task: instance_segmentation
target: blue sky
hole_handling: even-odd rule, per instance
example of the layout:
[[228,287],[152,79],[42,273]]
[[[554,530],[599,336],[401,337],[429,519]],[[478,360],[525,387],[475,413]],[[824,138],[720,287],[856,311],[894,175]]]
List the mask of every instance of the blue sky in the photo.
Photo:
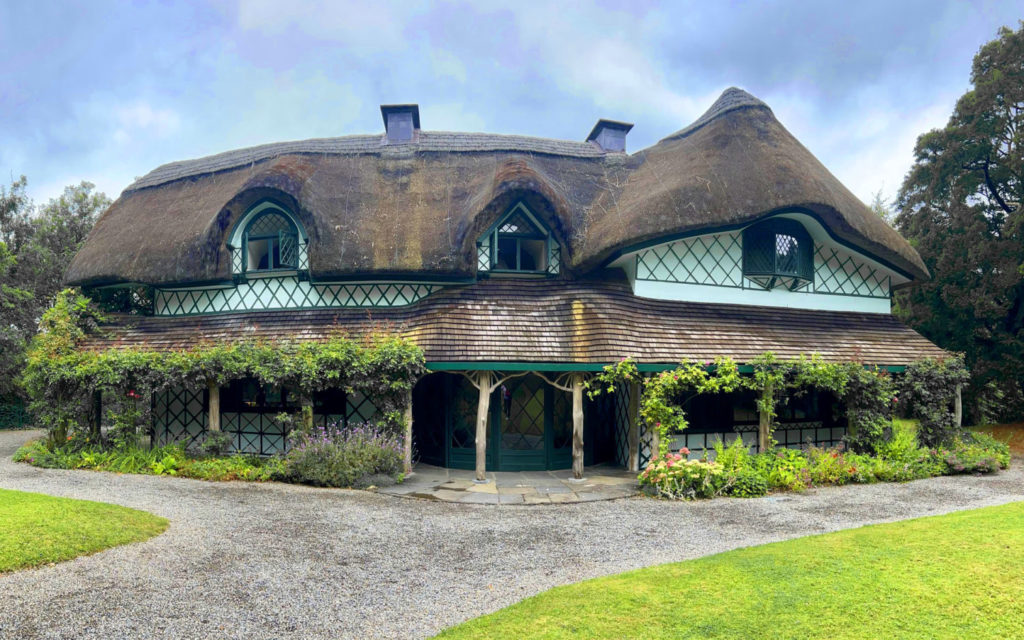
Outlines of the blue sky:
[[786,126],[865,202],[878,190],[891,199],[910,165],[916,136],[945,123],[956,100],[968,88],[971,57],[1003,24],[1015,28],[1024,14],[1019,3],[918,1],[852,2],[531,2],[333,2],[298,0],[200,3],[0,0],[0,183],[27,174],[30,195],[39,202],[59,194],[63,186],[87,179],[112,196],[159,164],[267,142],[383,131],[379,104],[417,101],[424,129],[510,133],[582,140],[599,117],[635,122],[627,143],[631,152],[649,145],[697,118],[727,86],[740,86],[767,102]]

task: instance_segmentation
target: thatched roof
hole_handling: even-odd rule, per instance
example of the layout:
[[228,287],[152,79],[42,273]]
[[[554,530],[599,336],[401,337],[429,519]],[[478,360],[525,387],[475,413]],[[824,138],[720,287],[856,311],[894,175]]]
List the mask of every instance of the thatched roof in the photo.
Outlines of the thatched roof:
[[783,209],[799,209],[817,216],[835,236],[915,279],[928,276],[919,256],[902,237],[852,195],[777,121],[768,106],[739,89],[730,89],[694,124],[633,155],[606,152],[594,143],[479,134],[419,132],[410,144],[385,144],[383,136],[358,136],[272,144],[161,166],[129,187],[102,216],[65,276],[69,284],[145,283],[158,284],[229,280],[229,256],[225,244],[228,230],[253,202],[265,197],[277,198],[296,211],[310,236],[310,271],[313,278],[418,276],[469,277],[475,273],[475,238],[520,197],[549,225],[568,250],[563,264],[580,273],[604,264],[624,250],[664,238],[706,229],[741,225]]
[[949,355],[889,314],[840,312],[657,300],[634,296],[626,279],[621,277],[609,279],[490,279],[468,286],[445,288],[411,306],[368,310],[354,308],[270,311],[218,314],[193,317],[116,316],[114,324],[87,339],[86,348],[132,347],[166,351],[188,349],[200,344],[250,340],[324,340],[340,329],[355,337],[387,327],[415,340],[429,362],[536,362],[602,365],[633,356],[641,363],[674,364],[685,358],[705,362],[723,354],[745,364],[768,350],[785,359],[816,352],[829,361],[901,366],[926,357],[941,358]]

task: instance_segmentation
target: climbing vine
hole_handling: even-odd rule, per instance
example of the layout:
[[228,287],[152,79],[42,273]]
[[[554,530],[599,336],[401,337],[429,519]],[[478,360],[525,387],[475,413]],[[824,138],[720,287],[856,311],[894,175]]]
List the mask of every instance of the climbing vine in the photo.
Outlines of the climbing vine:
[[802,355],[793,359],[782,359],[769,351],[749,361],[750,375],[741,375],[735,362],[725,357],[702,364],[684,361],[675,369],[643,377],[632,357],[607,366],[588,383],[588,395],[592,398],[603,393],[613,393],[619,384],[641,384],[640,416],[659,436],[659,454],[664,457],[669,451],[669,436],[688,428],[684,405],[694,396],[707,393],[727,393],[742,389],[754,392],[759,413],[767,418],[767,432],[763,434],[770,447],[774,446],[772,432],[782,398],[819,390],[830,391],[847,406],[848,445],[856,451],[871,453],[891,436],[891,420],[902,390],[909,403],[911,413],[920,420],[924,442],[947,442],[956,434],[950,405],[956,385],[964,383],[968,376],[961,357],[952,357],[943,361],[926,360],[910,365],[902,379],[897,380],[883,368],[867,366],[854,362],[834,363],[825,361],[819,354]]
[[94,417],[89,414],[93,393],[102,392],[116,398],[149,398],[153,392],[173,388],[203,389],[209,381],[221,386],[241,378],[255,378],[264,385],[294,387],[303,397],[328,388],[340,388],[368,395],[382,412],[384,425],[397,428],[402,422],[407,394],[425,370],[423,353],[412,341],[384,332],[373,333],[358,341],[338,332],[322,342],[248,341],[225,344],[201,344],[186,350],[166,351],[120,348],[93,351],[77,348],[88,332],[100,330],[103,318],[86,297],[69,290],[59,293],[55,305],[43,315],[40,332],[31,342],[21,383],[29,396],[32,410],[56,441],[66,438],[71,429],[87,427],[99,430]]

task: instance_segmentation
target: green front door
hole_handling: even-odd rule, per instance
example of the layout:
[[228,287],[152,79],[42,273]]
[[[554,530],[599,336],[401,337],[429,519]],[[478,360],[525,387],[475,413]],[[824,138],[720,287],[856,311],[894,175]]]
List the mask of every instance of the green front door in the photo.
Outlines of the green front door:
[[508,380],[497,392],[496,411],[492,413],[492,440],[497,451],[497,465],[495,470],[506,471],[539,470],[566,468],[571,465],[571,418],[567,410],[566,393],[553,388],[538,376],[529,375]]

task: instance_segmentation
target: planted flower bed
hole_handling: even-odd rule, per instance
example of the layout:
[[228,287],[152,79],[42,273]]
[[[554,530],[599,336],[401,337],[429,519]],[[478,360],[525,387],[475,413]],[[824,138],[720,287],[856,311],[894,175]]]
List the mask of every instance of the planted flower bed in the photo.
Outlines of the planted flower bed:
[[289,453],[266,458],[238,455],[224,455],[222,446],[207,447],[205,453],[185,450],[181,445],[147,448],[133,444],[96,444],[83,437],[70,437],[58,447],[45,440],[30,442],[17,451],[14,460],[45,468],[83,469],[124,473],[176,476],[214,481],[280,481],[332,487],[362,487],[402,481],[402,447],[399,437],[366,423],[345,429],[336,427],[316,427],[311,433],[294,432]]
[[983,433],[965,434],[948,445],[935,448],[918,447],[913,433],[908,430],[874,455],[860,454],[836,448],[826,449],[812,447],[805,450],[779,449],[753,455],[739,438],[726,448],[720,441],[716,446],[714,459],[687,460],[688,449],[657,455],[639,475],[640,485],[651,494],[670,499],[710,498],[719,496],[756,497],[772,491],[802,491],[813,487],[843,485],[853,483],[898,482],[945,475],[992,473],[1008,467],[1010,460],[1009,446]]

